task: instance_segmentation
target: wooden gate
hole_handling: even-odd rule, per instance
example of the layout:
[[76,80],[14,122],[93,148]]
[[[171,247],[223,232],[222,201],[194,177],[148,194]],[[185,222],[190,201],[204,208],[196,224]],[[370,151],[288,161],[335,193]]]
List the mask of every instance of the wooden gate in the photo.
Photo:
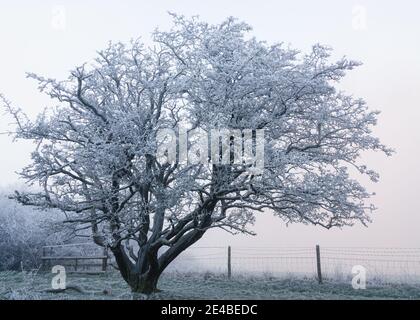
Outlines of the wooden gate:
[[106,248],[102,248],[92,243],[76,243],[72,244],[56,245],[44,246],[42,249],[42,270],[50,270],[55,265],[61,265],[66,268],[66,272],[73,273],[85,273],[92,274],[103,273],[107,271],[108,263],[108,253]]

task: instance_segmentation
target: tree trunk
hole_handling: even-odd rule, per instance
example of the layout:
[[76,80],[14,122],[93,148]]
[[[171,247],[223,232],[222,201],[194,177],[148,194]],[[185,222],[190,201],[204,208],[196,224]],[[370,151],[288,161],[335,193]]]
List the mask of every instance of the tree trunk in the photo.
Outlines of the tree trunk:
[[[158,257],[158,252],[159,246],[152,247],[149,245],[145,245],[134,264],[125,251],[124,247],[120,244],[111,249],[114,255],[121,274],[124,279],[131,288],[132,292],[138,293],[149,294],[159,291],[157,288],[158,281],[161,274],[172,261],[181,253],[200,239],[206,231],[206,229],[211,223],[211,215],[207,214],[200,223],[197,228],[183,235],[168,249]],[[213,212],[217,201],[211,201],[205,208],[207,212]]]
[[160,274],[158,273],[146,273],[146,274],[138,276],[133,282],[129,283],[130,286],[132,291],[133,292],[137,293],[150,294],[154,292],[158,292],[157,285],[159,278]]
[[111,249],[117,262],[118,268],[123,278],[130,287],[133,292],[146,294],[150,294],[158,291],[157,286],[158,280],[161,272],[156,263],[157,261],[157,252],[151,251],[138,257],[138,259],[134,265],[120,244],[116,247]]

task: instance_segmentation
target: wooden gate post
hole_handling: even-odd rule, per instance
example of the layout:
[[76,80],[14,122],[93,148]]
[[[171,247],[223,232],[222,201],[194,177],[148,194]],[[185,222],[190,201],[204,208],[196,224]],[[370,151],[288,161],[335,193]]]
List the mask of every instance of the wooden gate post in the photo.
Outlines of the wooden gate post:
[[[47,268],[46,267],[47,263],[46,265],[46,260],[44,259],[42,259],[42,266],[41,264],[42,271],[46,271]],[[45,258],[46,256],[46,248],[44,245],[42,248],[42,258]]]
[[316,245],[316,252],[317,268],[317,272],[318,280],[319,284],[322,284],[322,279],[321,264],[320,247],[319,245]]
[[228,246],[228,267],[227,265],[228,269],[228,277],[230,280],[231,276],[231,270],[232,272],[231,267],[231,246]]
[[108,256],[107,247],[104,247],[103,254],[104,258],[102,260],[102,271],[104,271],[105,272],[107,268],[107,262]]

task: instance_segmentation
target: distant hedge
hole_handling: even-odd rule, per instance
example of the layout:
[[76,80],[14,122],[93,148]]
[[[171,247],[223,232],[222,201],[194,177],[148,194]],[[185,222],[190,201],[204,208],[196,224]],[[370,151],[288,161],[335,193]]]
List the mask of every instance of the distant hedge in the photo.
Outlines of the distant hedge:
[[6,193],[0,193],[0,271],[9,270],[26,270],[40,267],[42,246],[51,243],[56,243],[61,242],[64,234],[62,228],[59,223],[61,216],[59,212],[53,210],[45,211],[36,210],[31,207],[25,207],[20,205],[13,200],[7,198]]

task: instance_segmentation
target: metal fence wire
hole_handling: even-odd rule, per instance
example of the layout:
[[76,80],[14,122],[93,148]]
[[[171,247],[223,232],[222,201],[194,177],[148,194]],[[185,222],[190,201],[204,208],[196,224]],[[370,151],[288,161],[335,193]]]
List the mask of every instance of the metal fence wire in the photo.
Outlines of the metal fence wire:
[[207,247],[193,246],[184,252],[169,266],[168,271],[185,272],[202,272],[227,273],[230,268],[232,275],[257,275],[268,274],[274,276],[298,276],[318,278],[321,272],[323,279],[332,280],[344,280],[351,279],[354,275],[353,270],[354,266],[361,266],[365,268],[367,281],[415,283],[420,283],[420,248],[390,248],[368,247],[320,247],[319,261],[317,262],[316,247],[231,247],[231,253],[229,257],[227,247]]
[[[192,246],[177,257],[168,267],[165,272],[210,272],[232,276],[243,275],[252,276],[265,275],[282,277],[310,277],[320,280],[334,280],[347,281],[355,275],[353,271],[355,266],[361,266],[366,270],[366,281],[386,283],[420,283],[420,248],[365,247],[274,247],[216,246]],[[59,263],[68,266],[74,271],[82,271],[107,270],[107,258],[112,265],[113,258],[96,245],[80,243],[66,245],[48,246],[43,248],[43,262],[48,266]]]

